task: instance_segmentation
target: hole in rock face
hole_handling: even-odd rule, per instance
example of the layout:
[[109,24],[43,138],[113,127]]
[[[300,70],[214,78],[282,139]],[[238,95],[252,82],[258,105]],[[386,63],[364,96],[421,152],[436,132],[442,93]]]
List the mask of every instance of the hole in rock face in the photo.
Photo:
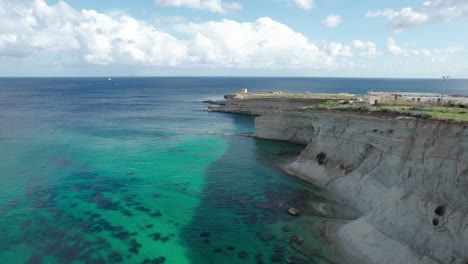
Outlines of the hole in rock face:
[[442,216],[445,214],[445,206],[441,206],[439,205],[434,211],[437,215]]
[[434,218],[432,222],[433,226],[437,226],[439,224],[439,220],[435,218]]
[[323,165],[326,161],[327,156],[326,155],[324,152],[319,152],[321,153],[317,154],[316,159],[319,165]]

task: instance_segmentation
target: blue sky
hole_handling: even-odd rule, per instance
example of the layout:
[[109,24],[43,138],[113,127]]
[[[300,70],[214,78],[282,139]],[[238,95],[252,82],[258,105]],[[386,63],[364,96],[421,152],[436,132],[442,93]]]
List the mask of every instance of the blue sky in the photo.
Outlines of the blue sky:
[[459,78],[468,78],[468,16],[468,0],[394,1],[304,0],[144,0],[138,1],[112,0],[95,0],[91,1],[75,0],[58,1],[54,0],[0,0],[0,75],[5,76],[184,76],[306,76],[353,77],[403,77],[438,78],[442,75],[450,75]]

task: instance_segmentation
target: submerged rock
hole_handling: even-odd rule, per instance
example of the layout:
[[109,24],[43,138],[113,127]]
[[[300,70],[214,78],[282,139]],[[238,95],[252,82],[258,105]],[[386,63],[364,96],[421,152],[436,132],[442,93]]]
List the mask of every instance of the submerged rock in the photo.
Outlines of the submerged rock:
[[280,246],[276,246],[273,250],[273,252],[277,253],[281,253],[285,251],[287,249],[284,247]]
[[274,255],[273,253],[270,257],[271,261],[274,262],[281,262],[283,257],[282,254],[276,253]]
[[248,253],[244,251],[240,251],[238,254],[238,258],[241,259],[249,258],[248,257]]
[[300,214],[300,210],[296,208],[292,207],[288,209],[288,213],[293,216],[299,216]]
[[260,234],[259,236],[262,241],[268,241],[274,238],[275,237],[271,234]]
[[301,245],[302,244],[304,243],[304,239],[301,237],[297,237],[295,240],[296,243]]
[[302,237],[295,235],[294,235],[290,237],[290,242],[292,243],[296,243],[300,245],[304,243],[304,239]]
[[[287,263],[292,264],[302,264],[309,263],[306,260],[298,258],[299,257],[292,256],[286,259],[286,261]],[[313,263],[315,263],[314,261]]]

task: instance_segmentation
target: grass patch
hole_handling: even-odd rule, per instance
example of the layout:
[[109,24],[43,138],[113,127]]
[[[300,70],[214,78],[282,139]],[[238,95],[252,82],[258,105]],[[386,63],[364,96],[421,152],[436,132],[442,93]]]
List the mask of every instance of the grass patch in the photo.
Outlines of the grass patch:
[[446,119],[468,121],[468,109],[459,107],[441,107],[418,104],[387,104],[371,105],[359,103],[360,104],[345,104],[330,100],[308,107],[314,109],[314,108],[340,110],[349,110],[369,112],[373,112],[390,113],[421,118],[431,118]]
[[468,109],[464,108],[456,107],[432,107],[425,110],[425,111],[433,117],[438,118],[444,118],[468,121]]

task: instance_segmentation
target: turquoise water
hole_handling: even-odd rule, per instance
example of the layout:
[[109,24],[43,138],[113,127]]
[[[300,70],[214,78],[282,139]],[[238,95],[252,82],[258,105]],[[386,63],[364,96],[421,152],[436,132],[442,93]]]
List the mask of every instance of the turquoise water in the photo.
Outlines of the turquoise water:
[[[261,90],[305,91],[307,82],[313,91],[354,92],[340,89],[343,80],[327,80],[319,80],[328,84],[314,88],[315,82],[307,79],[229,78],[114,78],[111,82],[104,78],[37,79],[0,79],[0,211],[0,263],[267,263],[292,261],[299,263],[342,263],[333,248],[312,231],[317,231],[325,219],[313,216],[295,218],[286,214],[289,206],[304,206],[307,201],[327,198],[327,194],[281,172],[279,167],[299,154],[304,147],[285,143],[259,140],[238,135],[254,131],[252,117],[206,112],[201,100],[221,98],[223,94],[245,87]],[[306,242],[301,246],[290,242],[291,235],[301,235]],[[368,81],[353,87],[357,91],[369,87]],[[282,231],[285,225],[292,227],[290,232]],[[454,86],[453,91],[464,91]],[[288,155],[277,155],[287,150]]]

